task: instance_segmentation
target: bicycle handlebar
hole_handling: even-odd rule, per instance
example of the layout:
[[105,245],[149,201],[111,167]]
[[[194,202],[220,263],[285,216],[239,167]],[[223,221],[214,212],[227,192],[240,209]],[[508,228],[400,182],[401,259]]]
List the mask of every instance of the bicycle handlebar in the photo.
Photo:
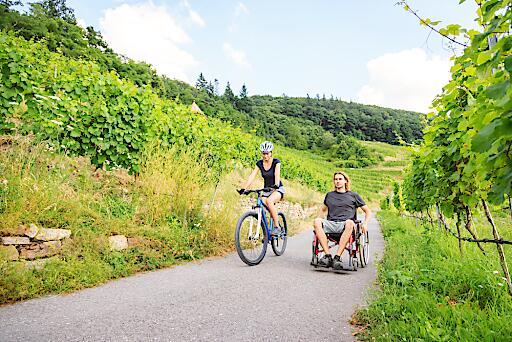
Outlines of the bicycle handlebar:
[[237,192],[241,195],[248,195],[252,193],[258,193],[259,196],[261,192],[265,192],[270,191],[277,189],[277,187],[266,187],[266,188],[250,190],[248,189],[237,189]]

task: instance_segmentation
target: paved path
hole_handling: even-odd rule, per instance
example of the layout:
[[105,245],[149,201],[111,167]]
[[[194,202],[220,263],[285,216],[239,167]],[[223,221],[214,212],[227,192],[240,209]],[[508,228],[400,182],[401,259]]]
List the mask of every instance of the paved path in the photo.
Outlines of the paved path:
[[372,220],[370,227],[370,239],[371,254],[370,267],[342,274],[314,271],[309,265],[310,260],[312,232],[308,231],[289,239],[287,250],[283,256],[275,257],[270,247],[261,265],[249,267],[242,263],[236,253],[223,258],[217,258],[126,278],[68,295],[50,296],[0,308],[0,341],[243,341],[353,341],[348,321],[356,304],[363,304],[367,287],[371,285],[376,276],[375,253],[382,254],[383,243],[377,221]]

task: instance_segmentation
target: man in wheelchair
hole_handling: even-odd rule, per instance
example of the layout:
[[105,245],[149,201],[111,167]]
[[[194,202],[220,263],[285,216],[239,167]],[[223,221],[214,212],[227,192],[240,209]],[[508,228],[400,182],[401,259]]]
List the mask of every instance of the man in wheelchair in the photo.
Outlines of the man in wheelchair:
[[[318,216],[314,221],[314,230],[318,240],[322,248],[325,252],[324,256],[318,260],[318,266],[329,268],[331,267],[335,270],[343,270],[343,265],[341,260],[341,256],[346,246],[355,227],[355,221],[357,214],[357,208],[361,208],[365,214],[364,222],[361,223],[362,232],[366,233],[369,221],[371,217],[371,211],[357,192],[350,191],[350,180],[344,172],[335,172],[333,178],[335,191],[328,192],[326,195]],[[329,251],[328,239],[326,233],[336,233],[341,234],[338,248],[336,254],[333,259]]]

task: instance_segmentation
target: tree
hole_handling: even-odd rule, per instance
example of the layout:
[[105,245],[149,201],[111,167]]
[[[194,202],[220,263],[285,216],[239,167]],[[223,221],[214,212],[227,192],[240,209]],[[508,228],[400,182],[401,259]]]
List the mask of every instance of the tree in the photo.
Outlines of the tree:
[[247,88],[245,84],[244,83],[241,89],[239,98],[236,103],[236,108],[244,112],[250,112],[251,106],[250,100],[248,96]]
[[62,19],[67,22],[72,24],[76,24],[76,18],[74,14],[74,10],[66,5],[66,0],[42,0],[44,1],[34,3],[40,5],[42,10],[43,10],[44,14],[51,18]]
[[100,32],[95,30],[92,26],[88,26],[86,29],[85,36],[86,37],[90,47],[92,47],[105,50],[108,49],[108,45],[103,38]]
[[220,95],[219,90],[219,83],[218,79],[215,78],[214,81],[214,94],[215,96],[219,96]]
[[19,0],[0,0],[0,12],[8,12],[10,11],[10,7],[20,5],[22,5],[22,2]]
[[234,106],[236,101],[236,98],[230,86],[230,84],[228,81],[223,95],[224,99],[224,100]]
[[207,82],[204,77],[202,73],[201,72],[196,82],[196,88],[200,90],[206,90],[207,86]]
[[206,89],[205,89],[208,95],[208,96],[213,97],[214,95],[214,86],[211,81],[210,81],[206,87]]
[[245,99],[247,96],[248,95],[246,86],[244,83],[243,85],[240,92],[240,99]]
[[319,147],[326,150],[330,148],[336,143],[336,139],[332,133],[327,131],[325,131],[322,136]]

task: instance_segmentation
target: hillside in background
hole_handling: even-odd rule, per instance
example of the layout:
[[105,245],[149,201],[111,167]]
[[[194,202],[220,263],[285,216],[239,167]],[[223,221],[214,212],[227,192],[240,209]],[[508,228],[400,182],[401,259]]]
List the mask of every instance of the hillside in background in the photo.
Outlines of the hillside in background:
[[[243,86],[238,95],[231,88],[228,82],[224,92],[220,93],[218,80],[208,81],[201,73],[194,87],[186,83],[163,76],[158,76],[152,66],[142,62],[136,62],[118,54],[111,50],[98,31],[91,27],[83,29],[76,25],[76,21],[72,9],[66,6],[65,1],[54,1],[46,0],[30,4],[26,14],[18,12],[11,5],[16,1],[3,1],[0,5],[0,29],[14,31],[16,35],[29,39],[42,40],[49,50],[73,58],[80,58],[94,62],[103,71],[114,71],[122,78],[130,80],[139,87],[150,86],[158,96],[189,105],[195,101],[207,116],[218,118],[244,130],[296,149],[313,150],[328,156],[334,153],[346,135],[362,140],[386,142],[392,144],[397,144],[402,140],[409,143],[420,141],[422,137],[422,114],[413,112],[359,104],[318,95],[314,97],[296,98],[284,96],[249,96],[247,86]],[[363,162],[360,166],[373,163]]]
[[303,98],[266,96],[247,96],[247,88],[243,86],[239,96],[235,96],[228,83],[223,95],[216,94],[215,87],[211,87],[211,82],[207,82],[201,73],[195,88],[183,82],[172,80],[165,80],[165,97],[176,99],[190,105],[194,100],[207,115],[220,118],[233,124],[297,149],[308,149],[325,150],[339,142],[338,136],[342,133],[362,140],[386,142],[392,144],[397,144],[402,140],[409,143],[421,141],[422,137],[422,114],[406,111],[342,101],[332,98],[328,99],[318,95],[314,98],[307,97]]

